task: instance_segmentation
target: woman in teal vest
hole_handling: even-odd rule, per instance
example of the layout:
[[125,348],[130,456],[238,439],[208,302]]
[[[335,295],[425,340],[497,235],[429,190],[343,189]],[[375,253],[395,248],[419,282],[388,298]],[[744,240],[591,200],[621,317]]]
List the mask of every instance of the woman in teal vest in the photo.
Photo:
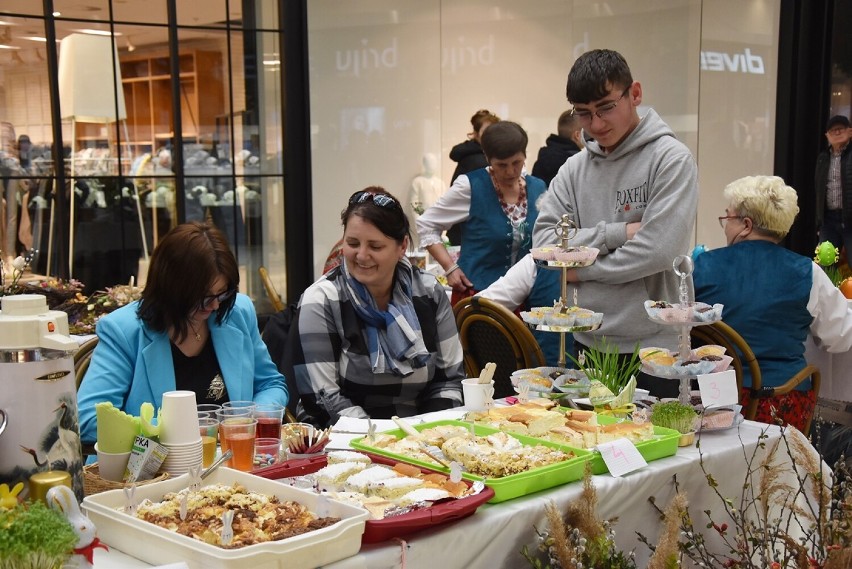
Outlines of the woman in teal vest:
[[[843,296],[820,268],[810,259],[778,245],[788,232],[799,210],[795,191],[776,176],[751,176],[734,181],[725,188],[724,195],[727,205],[724,216],[718,217],[729,246],[700,254],[695,258],[694,283],[696,300],[710,304],[723,303],[723,320],[738,332],[750,346],[759,363],[763,387],[776,387],[783,384],[805,366],[805,340],[810,333],[819,345],[831,352],[848,351],[852,345],[852,312]],[[774,424],[769,407],[775,407],[780,418],[802,430],[813,412],[817,397],[806,380],[790,393],[760,400],[756,420]],[[741,403],[745,406],[750,398],[751,376],[745,367]]]
[[[481,144],[488,163],[487,167],[459,176],[448,191],[416,221],[421,244],[441,266],[449,284],[453,289],[452,303],[487,288],[530,251],[532,230],[538,215],[537,201],[547,188],[542,180],[525,174],[525,163],[528,138],[523,128],[512,121],[500,121],[488,127],[481,136]],[[456,224],[462,222],[462,245],[459,261],[455,264],[443,245],[441,233]]]

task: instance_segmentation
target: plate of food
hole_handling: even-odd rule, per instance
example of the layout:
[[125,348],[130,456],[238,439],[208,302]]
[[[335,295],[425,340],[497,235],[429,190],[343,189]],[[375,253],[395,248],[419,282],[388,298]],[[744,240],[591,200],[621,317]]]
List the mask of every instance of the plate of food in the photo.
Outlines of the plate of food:
[[667,324],[679,324],[702,325],[720,321],[722,317],[723,305],[719,304],[710,305],[700,302],[696,302],[686,306],[673,302],[646,300],[644,305],[649,318],[656,323]]
[[743,415],[741,414],[742,406],[738,404],[737,405],[721,406],[714,406],[705,408],[700,416],[699,433],[729,430],[740,425],[745,420]]
[[494,490],[465,480],[454,484],[446,474],[379,456],[350,451],[331,451],[320,460],[306,465],[298,464],[298,471],[283,465],[276,469],[277,465],[256,473],[266,478],[279,479],[288,484],[303,484],[317,492],[326,492],[329,497],[367,509],[370,513],[362,539],[362,543],[373,543],[404,536],[425,529],[471,515],[483,504],[494,497]]
[[563,248],[557,245],[541,247],[531,249],[531,254],[536,264],[541,266],[565,268],[582,267],[588,266],[594,263],[599,253],[599,249],[590,247],[580,246]]
[[[222,466],[211,473],[197,490],[189,488],[189,474],[136,488],[134,497],[137,508],[128,510],[128,498],[121,488],[85,497],[82,505],[91,520],[96,524],[100,538],[121,551],[148,563],[158,565],[184,559],[190,567],[233,569],[251,566],[263,566],[271,569],[310,568],[346,558],[358,552],[368,516],[366,510],[336,500],[324,499],[314,493]],[[232,535],[225,537],[224,511],[233,512]],[[181,496],[187,496],[185,517],[179,517]]]

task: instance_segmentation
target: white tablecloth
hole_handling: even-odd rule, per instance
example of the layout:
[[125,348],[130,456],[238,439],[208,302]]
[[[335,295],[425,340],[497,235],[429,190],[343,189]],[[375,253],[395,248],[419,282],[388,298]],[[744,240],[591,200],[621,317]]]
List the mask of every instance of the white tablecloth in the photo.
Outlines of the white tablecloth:
[[812,338],[809,335],[805,345],[806,349],[805,355],[807,362],[818,367],[821,373],[821,384],[819,396],[821,398],[847,402],[852,402],[852,351],[840,353],[830,353],[816,346]]
[[[675,493],[673,478],[676,474],[681,491],[687,494],[690,510],[696,526],[709,540],[714,538],[704,527],[706,520],[702,510],[708,509],[721,516],[724,509],[719,498],[707,483],[699,463],[702,452],[706,470],[713,475],[723,496],[734,498],[737,505],[745,477],[746,465],[744,457],[756,452],[758,457],[752,467],[757,468],[765,449],[758,446],[760,433],[767,432],[766,448],[782,436],[778,427],[745,421],[736,429],[705,434],[700,437],[700,450],[694,446],[680,448],[676,455],[652,462],[646,467],[618,479],[607,474],[593,477],[598,497],[598,512],[600,519],[619,518],[615,528],[618,545],[625,550],[635,549],[639,567],[644,567],[650,554],[646,546],[638,542],[636,532],[641,531],[655,544],[661,525],[656,511],[647,500],[653,495],[661,508],[665,508]],[[519,553],[525,544],[535,549],[536,537],[533,527],[545,528],[544,506],[552,500],[562,508],[581,492],[581,481],[497,504],[482,506],[474,515],[463,520],[411,535],[403,542],[394,541],[364,546],[359,554],[328,566],[336,569],[429,568],[483,567],[524,568],[529,566]],[[98,550],[95,554],[95,569],[122,569],[149,566],[112,549],[109,553]],[[786,452],[781,452],[782,458],[787,459]]]

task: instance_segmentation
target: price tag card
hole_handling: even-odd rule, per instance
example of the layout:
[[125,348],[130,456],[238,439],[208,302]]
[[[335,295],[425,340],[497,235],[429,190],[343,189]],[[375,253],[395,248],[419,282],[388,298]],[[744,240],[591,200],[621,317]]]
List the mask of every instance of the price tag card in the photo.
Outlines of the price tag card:
[[735,370],[729,370],[722,372],[699,375],[697,376],[702,404],[705,408],[713,406],[721,406],[738,404],[739,399],[739,395],[737,387]]
[[612,476],[619,477],[623,475],[646,466],[647,463],[633,443],[624,437],[610,442],[598,445],[597,449],[601,454]]

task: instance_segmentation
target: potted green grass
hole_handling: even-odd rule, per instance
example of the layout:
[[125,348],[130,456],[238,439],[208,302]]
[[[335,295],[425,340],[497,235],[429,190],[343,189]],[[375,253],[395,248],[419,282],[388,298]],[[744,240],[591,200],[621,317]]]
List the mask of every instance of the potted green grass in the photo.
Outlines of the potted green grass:
[[621,409],[632,402],[636,386],[635,377],[641,366],[638,343],[629,359],[622,356],[616,346],[609,343],[603,338],[592,346],[585,349],[579,359],[572,356],[568,356],[578,369],[584,373],[591,382],[589,395],[590,401],[595,408]]
[[62,514],[49,508],[39,501],[20,504],[10,509],[0,509],[0,569],[60,569],[72,554],[78,538],[71,525]]
[[683,404],[678,401],[668,401],[653,404],[650,420],[653,425],[673,429],[682,434],[679,440],[679,446],[689,446],[694,442],[695,436],[695,423],[698,415],[692,406]]

